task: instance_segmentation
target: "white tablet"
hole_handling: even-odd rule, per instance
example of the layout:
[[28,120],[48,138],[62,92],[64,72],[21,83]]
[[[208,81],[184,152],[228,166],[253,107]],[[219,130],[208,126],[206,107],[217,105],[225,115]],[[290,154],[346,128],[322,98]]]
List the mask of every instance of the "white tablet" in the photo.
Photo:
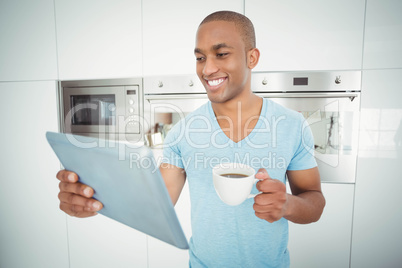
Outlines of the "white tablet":
[[93,138],[67,134],[47,132],[46,136],[49,143],[65,169],[75,172],[79,177],[79,181],[94,188],[94,198],[103,203],[104,208],[98,212],[104,215],[149,235],[170,244],[182,249],[188,249],[188,243],[175,212],[174,208],[160,172],[151,150],[145,146],[135,146]]

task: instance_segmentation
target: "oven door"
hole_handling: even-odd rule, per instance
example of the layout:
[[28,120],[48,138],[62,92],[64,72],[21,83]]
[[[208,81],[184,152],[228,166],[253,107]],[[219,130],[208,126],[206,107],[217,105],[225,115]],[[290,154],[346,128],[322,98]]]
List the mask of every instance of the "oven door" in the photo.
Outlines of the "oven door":
[[[302,113],[309,124],[313,134],[315,142],[315,155],[321,176],[322,182],[343,183],[355,183],[355,178],[357,155],[360,100],[360,93],[334,93],[256,93],[257,95],[268,98],[286,107]],[[185,94],[181,95],[146,95],[145,98],[144,110],[145,132],[146,143],[153,148],[157,148],[161,146],[165,137],[173,125],[190,113],[208,101],[207,94]]]
[[145,141],[151,148],[158,148],[162,146],[164,139],[171,128],[175,124],[185,117],[188,114],[192,112],[204,104],[208,102],[207,94],[203,93],[204,94],[193,94],[171,95],[145,95],[144,100],[144,125]]
[[355,179],[357,155],[359,119],[360,99],[360,93],[345,93],[332,92],[328,93],[257,93],[257,95],[270,99],[286,107],[302,113],[308,122],[313,134],[315,143],[315,155],[320,173],[322,182],[341,183],[354,183]]

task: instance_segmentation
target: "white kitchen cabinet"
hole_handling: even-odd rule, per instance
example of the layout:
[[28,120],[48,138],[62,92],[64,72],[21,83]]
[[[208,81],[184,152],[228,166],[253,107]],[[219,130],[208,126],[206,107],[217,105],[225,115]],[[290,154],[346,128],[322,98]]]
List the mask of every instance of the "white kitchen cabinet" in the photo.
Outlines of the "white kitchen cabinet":
[[245,0],[245,15],[251,19],[255,26],[257,46],[261,51],[260,61],[254,71],[278,71],[301,70],[335,70],[360,69],[362,64],[362,54],[365,6],[365,0],[318,1],[314,0],[296,1],[287,0],[283,1],[268,0]]
[[[161,267],[168,268],[189,268],[189,254],[188,250],[179,249],[169,244],[148,236],[148,268],[157,268]],[[175,206],[176,213],[185,235],[188,241],[192,233],[191,226],[191,215],[190,217],[191,209],[188,183],[185,184],[181,193],[178,201]],[[163,157],[163,149],[153,149],[154,157],[159,165]]]
[[398,0],[368,0],[367,2],[364,45],[364,56],[363,65],[364,69],[387,68],[402,68],[402,1]]
[[326,205],[320,220],[318,222],[305,225],[296,224],[289,222],[289,247],[291,268],[303,268],[307,267],[312,268],[330,267],[337,268],[349,267],[350,253],[350,246],[352,227],[352,220],[354,196],[354,184],[339,184],[323,183],[321,188],[326,199]]
[[53,0],[39,0],[35,1],[27,0],[2,0],[0,3],[0,32],[1,36],[0,49],[0,81],[47,80],[57,80],[57,66],[56,37],[54,15],[54,7]]
[[402,245],[402,230],[401,226],[402,216],[401,206],[402,202],[402,196],[400,191],[402,184],[401,166],[402,162],[402,94],[401,90],[402,78],[402,69],[390,69],[388,70],[371,70],[363,72],[361,103],[360,138],[357,170],[353,232],[351,262],[351,268],[357,268],[364,267],[368,268],[381,267],[401,267],[402,259],[401,251]]
[[243,0],[225,0],[221,1],[207,0],[201,2],[197,1],[176,0],[170,1],[148,0],[143,2],[143,34],[144,76],[157,75],[184,74],[195,73],[195,59],[194,52],[196,32],[199,24],[206,16],[215,11],[222,10],[230,10],[243,13]]
[[0,267],[9,268],[18,268],[22,267],[39,268],[69,267],[66,216],[59,210],[58,191],[58,181],[55,176],[60,167],[57,158],[46,141],[45,131],[57,131],[56,81],[43,81],[41,82],[0,82],[0,112],[3,116],[2,120],[0,168],[1,172],[0,187]]
[[[151,237],[148,237],[148,246],[149,268],[157,268],[161,267],[168,268],[189,268],[189,254],[188,250],[179,249],[171,245]],[[186,183],[183,189],[179,199],[175,206],[175,210],[177,215],[186,237],[188,241],[191,236],[191,217],[190,215],[191,211],[189,191],[188,184]]]
[[135,77],[142,75],[142,50],[141,27],[141,0],[137,0],[129,1],[125,0],[105,1],[92,0],[86,1],[72,0],[55,0],[57,35],[59,75],[60,80],[77,79],[106,78]]
[[95,267],[104,268],[117,267],[122,268],[147,267],[147,239],[146,235],[138,231],[102,215],[98,215],[90,218],[80,219],[81,218],[68,217],[69,252],[70,258],[70,268],[80,268]]

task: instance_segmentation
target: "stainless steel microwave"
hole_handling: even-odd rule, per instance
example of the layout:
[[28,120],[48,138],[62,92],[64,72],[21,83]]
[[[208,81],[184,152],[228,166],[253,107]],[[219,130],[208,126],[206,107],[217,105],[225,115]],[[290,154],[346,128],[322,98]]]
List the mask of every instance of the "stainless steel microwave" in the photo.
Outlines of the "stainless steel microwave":
[[79,80],[71,81],[60,81],[59,86],[60,122],[60,128],[62,132],[108,139],[124,136],[128,141],[139,140],[143,137],[141,129],[143,109],[142,78],[126,78],[124,79]]

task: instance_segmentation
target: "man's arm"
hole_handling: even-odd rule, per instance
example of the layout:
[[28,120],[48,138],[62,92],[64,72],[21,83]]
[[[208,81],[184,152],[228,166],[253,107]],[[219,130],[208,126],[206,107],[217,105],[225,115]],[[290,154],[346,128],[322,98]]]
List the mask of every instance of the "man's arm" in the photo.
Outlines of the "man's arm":
[[184,169],[178,167],[170,164],[164,163],[163,162],[160,166],[160,171],[163,178],[168,191],[172,201],[173,205],[175,205],[185,184],[186,176]]
[[255,198],[254,210],[257,217],[264,219],[270,222],[276,221],[283,217],[293,222],[305,224],[318,221],[323,211],[325,204],[325,199],[321,191],[321,183],[318,168],[314,168],[305,170],[297,170],[287,171],[288,179],[292,194],[286,194],[286,185],[279,180],[275,180],[270,177],[265,169],[260,169],[256,176],[261,181],[257,183],[257,189],[263,193],[258,195]]

